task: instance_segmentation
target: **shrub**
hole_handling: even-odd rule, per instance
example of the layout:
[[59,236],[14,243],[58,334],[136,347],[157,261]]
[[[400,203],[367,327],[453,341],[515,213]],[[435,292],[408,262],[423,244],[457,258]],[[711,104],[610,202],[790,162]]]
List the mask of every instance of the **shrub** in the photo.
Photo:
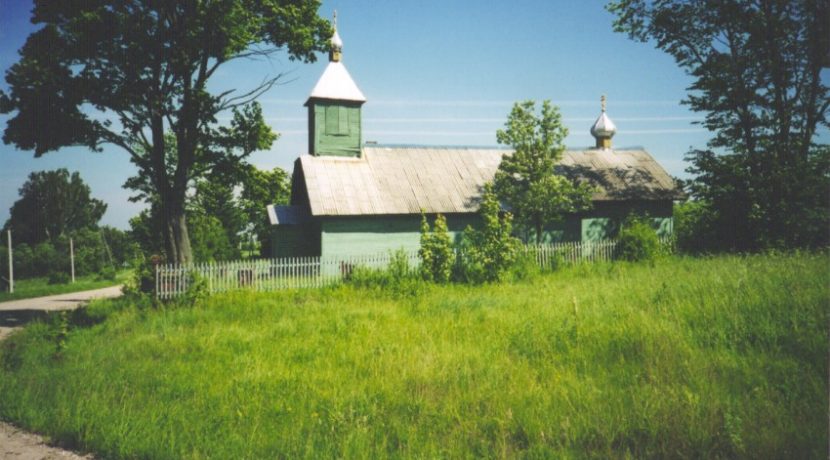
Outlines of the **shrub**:
[[133,263],[134,268],[132,274],[125,283],[123,291],[126,296],[133,297],[149,297],[154,294],[156,278],[154,260],[157,264],[162,262],[161,256],[155,255],[145,259],[136,259]]
[[405,250],[400,249],[390,254],[390,262],[386,268],[372,268],[359,265],[351,269],[344,281],[351,285],[364,288],[372,288],[385,291],[397,296],[413,296],[419,294],[422,290],[422,283],[410,265],[408,256]]
[[97,280],[106,280],[115,281],[117,274],[116,270],[110,266],[104,266],[99,272],[97,276]]
[[70,282],[70,277],[67,273],[60,271],[54,271],[49,273],[48,278],[48,283],[52,285],[57,284],[66,284]]
[[500,216],[500,206],[491,184],[487,184],[484,191],[480,212],[482,216],[483,224],[481,230],[476,230],[469,226],[463,231],[457,271],[457,275],[461,281],[475,283],[490,282],[504,279],[517,259],[520,241],[512,235],[512,215],[507,212]]
[[418,254],[421,261],[420,272],[423,280],[441,283],[446,283],[450,280],[454,258],[454,252],[448,230],[446,219],[443,215],[438,214],[435,220],[434,226],[431,232],[426,216],[422,211],[420,246]]
[[631,217],[626,220],[621,229],[619,235],[619,244],[618,249],[620,258],[624,260],[635,261],[653,260],[660,252],[660,243],[656,232],[646,217]]

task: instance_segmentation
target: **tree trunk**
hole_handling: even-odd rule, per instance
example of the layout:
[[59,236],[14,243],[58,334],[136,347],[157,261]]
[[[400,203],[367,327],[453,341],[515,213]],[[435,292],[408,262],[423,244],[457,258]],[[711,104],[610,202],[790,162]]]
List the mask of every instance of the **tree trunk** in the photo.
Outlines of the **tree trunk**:
[[173,199],[163,204],[165,216],[165,237],[166,249],[168,256],[170,262],[185,264],[193,261],[192,251],[186,222],[186,218],[184,210],[184,199],[178,199],[175,197],[169,197]]

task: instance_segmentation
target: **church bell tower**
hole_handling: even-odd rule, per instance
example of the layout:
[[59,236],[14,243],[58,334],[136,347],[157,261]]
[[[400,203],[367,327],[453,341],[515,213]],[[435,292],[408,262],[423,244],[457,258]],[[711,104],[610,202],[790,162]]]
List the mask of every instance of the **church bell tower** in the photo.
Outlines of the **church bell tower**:
[[353,80],[342,62],[342,51],[343,43],[337,30],[337,16],[334,12],[334,33],[330,40],[329,63],[311,93],[305,105],[308,109],[309,133],[309,154],[316,156],[331,156],[360,157],[362,140],[361,131],[361,107],[366,100],[363,94]]

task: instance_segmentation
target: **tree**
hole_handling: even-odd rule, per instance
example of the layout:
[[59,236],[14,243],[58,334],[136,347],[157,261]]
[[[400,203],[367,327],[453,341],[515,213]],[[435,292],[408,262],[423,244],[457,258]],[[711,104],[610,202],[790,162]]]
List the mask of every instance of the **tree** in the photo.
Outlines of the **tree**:
[[[212,93],[211,79],[224,64],[243,58],[269,58],[284,50],[290,60],[315,61],[315,51],[322,51],[331,31],[328,22],[318,17],[319,0],[235,0],[158,2],[147,0],[106,0],[71,2],[35,0],[32,22],[43,26],[29,37],[20,52],[22,58],[5,73],[10,92],[0,94],[0,113],[13,113],[2,140],[39,156],[66,146],[81,145],[99,152],[108,143],[126,151],[139,170],[139,178],[157,194],[168,259],[187,263],[192,257],[185,215],[186,193],[193,180],[210,172],[233,167],[253,151],[268,148],[275,139],[254,100],[274,85],[282,75],[265,77],[259,86],[239,92],[232,89]],[[217,113],[233,109],[231,126],[217,126]],[[175,138],[175,148],[168,148],[168,130]]]
[[240,197],[240,205],[247,218],[249,225],[247,232],[250,236],[255,236],[260,245],[260,254],[267,257],[271,252],[271,226],[266,213],[266,206],[270,204],[284,205],[288,203],[290,195],[291,185],[290,177],[285,170],[277,167],[270,171],[258,169],[252,166],[246,170],[242,180],[242,189]]
[[423,279],[440,283],[447,283],[450,279],[454,262],[455,255],[449,233],[446,219],[441,213],[436,216],[432,231],[425,215],[422,210],[420,236],[420,245],[418,253],[421,262],[420,272]]
[[694,2],[675,0],[620,0],[610,3],[607,9],[616,14],[615,30],[641,42],[652,41],[657,48],[669,54],[694,79],[685,102],[692,110],[706,114],[703,125],[714,134],[706,149],[691,150],[687,156],[694,179],[687,184],[691,196],[704,204],[706,213],[700,214],[701,224],[713,232],[709,241],[716,244],[713,249],[756,249],[768,246],[810,246],[828,243],[830,175],[827,148],[813,143],[817,127],[827,126],[828,88],[819,76],[830,51],[830,8],[825,0],[706,0]]
[[105,212],[107,207],[105,203],[90,196],[90,189],[83,181],[77,171],[71,174],[65,168],[52,171],[32,172],[19,191],[21,198],[14,203],[10,210],[10,217],[4,226],[4,230],[14,230],[16,242],[28,244],[32,246],[42,242],[54,243],[61,237],[83,229],[96,227]]
[[[226,254],[232,256],[225,259],[238,258],[238,249],[241,238],[241,234],[246,228],[246,216],[234,192],[234,184],[229,184],[219,178],[210,178],[206,180],[201,180],[196,183],[195,192],[189,206],[191,212],[187,216],[195,213],[214,218],[219,222],[225,233],[227,243],[233,250]],[[265,214],[264,207],[261,214]]]
[[512,216],[510,212],[501,213],[499,201],[492,184],[487,183],[484,188],[480,210],[483,223],[481,229],[475,229],[469,226],[463,231],[460,246],[459,263],[460,276],[464,281],[476,283],[497,281],[503,279],[510,269],[516,262],[521,241],[512,236]]
[[534,101],[525,101],[514,105],[503,130],[496,131],[498,143],[513,147],[513,154],[504,157],[495,176],[495,192],[515,215],[518,222],[527,229],[533,229],[537,243],[543,242],[543,229],[546,224],[562,219],[565,214],[577,212],[589,208],[592,189],[588,184],[581,184],[557,173],[556,167],[565,149],[563,142],[568,133],[567,127],[563,127],[559,110],[548,101],[543,102],[540,116],[536,115]]

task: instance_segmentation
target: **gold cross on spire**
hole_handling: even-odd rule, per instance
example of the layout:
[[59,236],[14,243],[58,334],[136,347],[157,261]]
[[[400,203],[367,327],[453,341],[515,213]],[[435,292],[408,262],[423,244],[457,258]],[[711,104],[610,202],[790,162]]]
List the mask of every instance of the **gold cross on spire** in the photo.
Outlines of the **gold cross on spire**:
[[602,112],[606,112],[606,96],[603,94],[601,97],[601,108]]
[[337,12],[335,9],[333,12],[333,26],[336,31],[337,25]]

